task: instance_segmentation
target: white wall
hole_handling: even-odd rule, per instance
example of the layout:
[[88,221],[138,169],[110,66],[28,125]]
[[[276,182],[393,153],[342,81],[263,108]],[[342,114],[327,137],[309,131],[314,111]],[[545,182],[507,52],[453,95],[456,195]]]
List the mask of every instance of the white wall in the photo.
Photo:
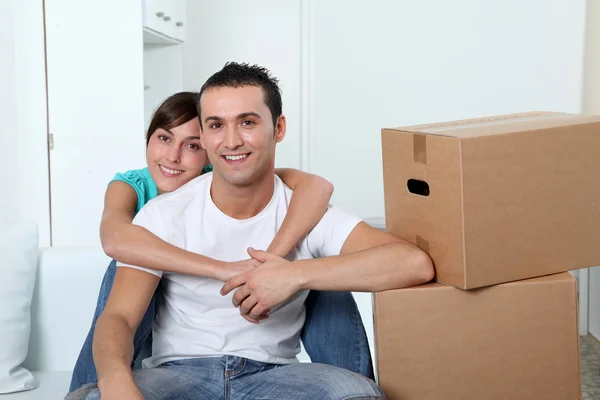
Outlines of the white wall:
[[300,52],[301,36],[300,1],[256,0],[251,2],[239,0],[207,1],[187,0],[187,39],[183,46],[183,79],[184,89],[198,90],[210,75],[222,68],[226,61],[233,61],[255,63],[265,66],[279,79],[283,94],[283,109],[288,121],[286,138],[278,146],[276,161],[277,167],[286,167],[299,168],[301,157],[301,56]]
[[[600,2],[593,0],[588,1],[585,68],[583,84],[583,109],[584,113],[600,114],[600,23]],[[590,268],[589,277],[589,332],[597,338],[600,338],[600,267]]]
[[168,45],[145,44],[143,55],[144,81],[144,118],[146,131],[154,111],[166,98],[175,93],[183,90],[183,82],[182,45]]
[[351,9],[343,0],[314,1],[312,19],[314,79],[311,96],[314,110],[310,141],[310,170],[331,179],[336,184],[335,203],[363,217],[384,215],[380,128],[540,109],[573,112],[580,112],[585,0],[518,0],[496,1],[465,0],[449,1],[442,0],[400,1],[375,0],[355,3]]
[[188,0],[188,40],[184,46],[184,87],[196,89],[227,60],[246,61],[266,65],[281,79],[284,93],[284,112],[288,115],[289,133],[278,154],[278,164],[301,168],[324,176],[335,184],[334,203],[364,218],[384,215],[380,129],[385,127],[541,109],[580,113],[585,5],[585,0],[548,0],[484,2],[478,0],[374,1],[353,3],[352,8],[343,0],[304,0],[281,2],[276,0],[204,2]]
[[2,129],[0,129],[0,141],[3,145],[4,149],[0,162],[0,181],[2,185],[2,194],[0,198],[0,222],[12,219],[19,210],[18,197],[19,190],[18,177],[18,142],[16,110],[16,90],[15,83],[16,79],[14,47],[14,12],[11,2],[1,2],[0,7],[0,56],[2,60],[0,64],[0,121],[2,121]]

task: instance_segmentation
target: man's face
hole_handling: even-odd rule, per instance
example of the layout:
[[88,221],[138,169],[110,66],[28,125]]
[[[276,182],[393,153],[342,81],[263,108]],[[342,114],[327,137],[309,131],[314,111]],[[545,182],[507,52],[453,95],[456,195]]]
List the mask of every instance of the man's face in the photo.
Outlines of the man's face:
[[273,173],[276,143],[282,140],[285,134],[286,123],[283,115],[278,119],[277,124],[273,125],[272,116],[268,107],[264,101],[264,96],[262,88],[255,86],[245,86],[237,88],[225,87],[212,88],[204,92],[200,100],[202,124],[203,128],[201,139],[202,146],[206,149],[215,173],[219,174],[224,180],[236,186],[248,186],[266,174]]

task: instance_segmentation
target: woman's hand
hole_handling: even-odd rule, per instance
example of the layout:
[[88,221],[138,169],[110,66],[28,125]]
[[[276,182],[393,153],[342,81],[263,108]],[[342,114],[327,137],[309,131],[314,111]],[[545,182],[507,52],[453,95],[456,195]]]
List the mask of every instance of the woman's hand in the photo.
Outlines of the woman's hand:
[[254,269],[261,265],[262,263],[255,259],[250,258],[250,259],[234,262],[224,262],[222,266],[217,271],[217,279],[223,282],[227,282],[231,278],[235,276],[239,275]]

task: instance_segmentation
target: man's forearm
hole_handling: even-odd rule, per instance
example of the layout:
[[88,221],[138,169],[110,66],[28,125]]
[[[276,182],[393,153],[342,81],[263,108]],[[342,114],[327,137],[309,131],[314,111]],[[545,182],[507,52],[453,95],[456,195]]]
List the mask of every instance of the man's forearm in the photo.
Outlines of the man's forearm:
[[423,284],[433,279],[433,267],[432,262],[428,255],[412,245],[401,243],[389,243],[354,253],[337,256],[297,261],[295,263],[295,274],[300,281],[300,288],[305,289],[331,291],[353,291],[374,292],[395,289]]
[[93,350],[94,361],[98,375],[98,382],[100,390],[106,385],[117,385],[125,383],[133,383],[133,379],[131,371],[131,364],[133,356],[133,341],[134,333],[127,323],[125,319],[119,316],[104,314],[98,318],[94,335]]

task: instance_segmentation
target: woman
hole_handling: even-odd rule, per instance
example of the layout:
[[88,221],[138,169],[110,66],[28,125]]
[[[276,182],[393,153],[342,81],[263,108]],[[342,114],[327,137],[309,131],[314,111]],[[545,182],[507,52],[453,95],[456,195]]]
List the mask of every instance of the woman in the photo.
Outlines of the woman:
[[[107,255],[121,262],[159,270],[202,276],[223,281],[257,266],[257,262],[251,259],[231,263],[219,261],[172,246],[143,228],[132,223],[135,214],[149,201],[160,194],[176,190],[209,169],[206,151],[200,147],[200,129],[197,109],[198,93],[180,92],[166,99],[155,111],[147,132],[147,168],[119,174],[108,184],[100,229],[102,246]],[[312,291],[306,302],[307,314],[306,323],[302,333],[302,340],[312,361],[331,364],[373,377],[368,343],[356,305],[350,293],[316,292]],[[333,189],[332,185],[322,178],[294,170],[276,170],[276,174],[294,191],[287,216],[267,251],[285,257],[318,222],[326,211]],[[97,375],[92,354],[92,343],[96,320],[104,309],[116,272],[116,262],[112,261],[102,283],[93,322],[74,369],[70,392],[87,383],[96,383]],[[151,334],[156,302],[156,293],[135,334],[134,341],[134,362],[138,357],[143,347],[147,350]],[[325,334],[336,339],[326,343]]]

